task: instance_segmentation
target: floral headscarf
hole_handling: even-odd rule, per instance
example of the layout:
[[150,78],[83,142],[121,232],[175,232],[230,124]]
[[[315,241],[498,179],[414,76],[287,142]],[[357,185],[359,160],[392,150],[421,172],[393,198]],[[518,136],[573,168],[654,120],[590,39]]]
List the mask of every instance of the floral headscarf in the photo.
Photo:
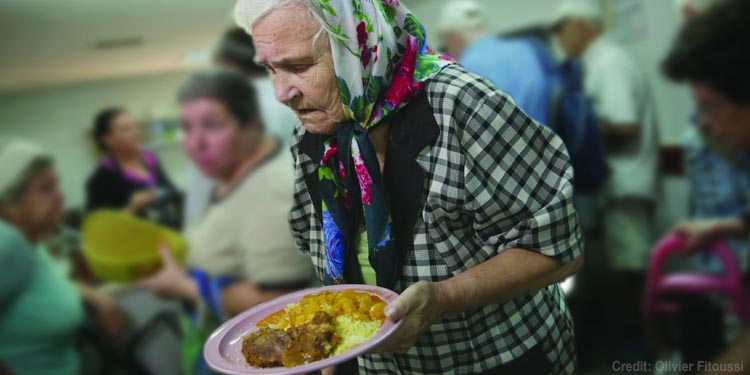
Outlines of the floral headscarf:
[[422,90],[424,83],[453,61],[449,57],[437,54],[427,46],[425,31],[421,23],[396,0],[317,0],[316,4],[320,8],[314,10],[329,33],[336,76],[347,122],[339,127],[338,133],[324,142],[324,153],[318,171],[322,201],[324,239],[326,244],[325,260],[326,284],[344,283],[344,259],[347,251],[356,251],[354,244],[362,217],[366,228],[370,263],[376,272],[378,285],[392,287],[399,275],[398,256],[391,228],[390,200],[386,190],[375,151],[367,132],[379,125],[387,116],[405,105]]

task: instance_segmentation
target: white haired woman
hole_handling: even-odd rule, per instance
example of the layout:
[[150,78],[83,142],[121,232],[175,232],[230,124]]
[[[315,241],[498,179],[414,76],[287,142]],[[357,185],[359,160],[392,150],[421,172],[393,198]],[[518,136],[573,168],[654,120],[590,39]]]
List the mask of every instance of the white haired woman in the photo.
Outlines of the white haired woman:
[[254,36],[258,62],[269,69],[278,99],[293,109],[303,124],[296,129],[292,150],[296,168],[295,201],[289,218],[299,247],[311,257],[324,283],[373,283],[402,293],[385,311],[389,319],[405,323],[376,353],[359,357],[359,372],[392,374],[435,373],[571,373],[575,371],[572,323],[557,283],[581,266],[581,234],[572,202],[572,171],[561,140],[517,109],[510,98],[489,83],[428,48],[424,29],[415,16],[395,0],[239,0],[235,9],[235,21]]
[[101,329],[113,339],[119,339],[123,328],[123,316],[119,308],[111,298],[83,285],[77,285],[66,278],[44,249],[38,248],[37,243],[52,234],[59,225],[63,214],[63,197],[58,186],[58,179],[52,158],[39,147],[24,141],[0,142],[0,254],[0,264],[4,265],[0,279],[0,374],[77,374],[81,373],[80,360],[75,345],[78,332],[84,320],[83,301],[93,308]]

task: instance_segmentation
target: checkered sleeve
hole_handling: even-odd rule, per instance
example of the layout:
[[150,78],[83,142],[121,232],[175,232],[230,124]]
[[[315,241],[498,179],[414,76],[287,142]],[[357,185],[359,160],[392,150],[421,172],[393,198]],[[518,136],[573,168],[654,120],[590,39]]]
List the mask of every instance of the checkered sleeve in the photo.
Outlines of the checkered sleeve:
[[310,250],[310,220],[314,207],[305,183],[305,165],[309,164],[309,158],[305,155],[299,153],[299,143],[305,130],[300,126],[296,126],[293,133],[291,149],[292,156],[294,163],[294,181],[293,204],[288,216],[291,231],[299,251],[308,254]]
[[457,100],[456,112],[459,116],[457,134],[465,154],[464,173],[465,209],[472,215],[474,232],[481,238],[487,251],[498,253],[507,248],[520,248],[535,251],[567,263],[578,257],[582,251],[582,236],[573,203],[573,170],[562,141],[547,128],[533,121],[515,105],[510,97],[497,90],[487,90],[488,82],[478,78],[474,82],[463,90],[464,95]]

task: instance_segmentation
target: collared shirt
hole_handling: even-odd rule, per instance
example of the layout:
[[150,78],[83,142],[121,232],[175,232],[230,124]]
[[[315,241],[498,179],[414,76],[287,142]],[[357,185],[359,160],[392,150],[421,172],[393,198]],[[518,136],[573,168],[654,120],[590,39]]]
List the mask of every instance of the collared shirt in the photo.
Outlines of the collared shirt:
[[748,194],[750,194],[750,157],[745,155],[732,159],[706,144],[706,143],[694,128],[684,141],[685,147],[685,170],[690,186],[690,207],[693,215],[698,218],[737,217],[749,207]]
[[[459,274],[511,248],[527,249],[568,263],[582,253],[582,239],[572,200],[572,169],[562,141],[548,129],[534,122],[519,110],[508,96],[494,88],[490,82],[455,66],[446,68],[425,85],[425,90],[388,121],[390,138],[385,160],[384,177],[392,202],[393,231],[401,255],[402,273],[394,288],[398,293],[420,280],[436,282]],[[574,373],[575,369],[572,323],[560,287],[555,284],[502,303],[488,305],[434,323],[409,352],[360,356],[361,373],[372,374],[473,374],[491,370],[540,345],[556,374]],[[316,171],[322,152],[322,136],[297,130],[291,149],[295,162],[295,190],[290,222],[299,248],[310,255],[320,278],[324,276],[324,245],[320,216],[320,196]],[[356,249],[347,253],[346,261],[357,262]],[[346,276],[348,282],[356,282],[356,275]]]
[[657,192],[658,138],[655,113],[646,77],[635,62],[623,48],[611,42],[604,37],[600,37],[587,49],[583,56],[584,70],[584,81],[586,94],[593,100],[597,116],[610,124],[636,124],[639,128],[637,141],[616,152],[608,152],[607,157],[611,173],[606,188],[609,197],[614,198],[634,197],[655,200]]

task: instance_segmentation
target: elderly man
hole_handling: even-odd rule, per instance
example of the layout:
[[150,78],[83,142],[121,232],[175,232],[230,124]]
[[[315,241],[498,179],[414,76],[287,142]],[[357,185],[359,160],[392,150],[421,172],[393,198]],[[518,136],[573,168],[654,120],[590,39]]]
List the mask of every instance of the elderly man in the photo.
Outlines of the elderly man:
[[607,279],[610,291],[617,287],[621,305],[612,310],[620,315],[620,333],[615,332],[613,337],[622,336],[617,344],[629,346],[640,342],[640,307],[646,266],[654,238],[655,205],[657,193],[657,150],[658,142],[654,111],[645,74],[627,52],[604,35],[603,10],[600,2],[595,0],[563,0],[558,8],[554,27],[557,41],[567,57],[581,58],[583,63],[585,92],[593,101],[605,144],[610,176],[601,193],[604,205],[603,236],[606,259],[604,265],[612,276]]
[[477,2],[470,0],[448,1],[443,8],[440,23],[440,35],[445,45],[446,52],[454,57],[469,71],[488,79],[500,89],[512,96],[519,108],[536,121],[549,125],[552,96],[551,84],[544,70],[551,68],[545,66],[529,41],[502,38],[492,34],[488,28],[485,13]]
[[572,200],[572,170],[560,139],[518,110],[509,97],[427,46],[424,26],[405,8],[395,0],[352,1],[344,0],[239,0],[234,14],[238,24],[254,35],[258,61],[269,69],[278,99],[292,108],[301,121],[293,141],[296,182],[290,221],[299,248],[311,257],[320,278],[327,284],[356,283],[376,284],[402,293],[385,311],[389,319],[404,323],[376,353],[359,357],[360,372],[384,374],[449,373],[573,373],[576,369],[572,324],[558,282],[580,267],[581,235]]

